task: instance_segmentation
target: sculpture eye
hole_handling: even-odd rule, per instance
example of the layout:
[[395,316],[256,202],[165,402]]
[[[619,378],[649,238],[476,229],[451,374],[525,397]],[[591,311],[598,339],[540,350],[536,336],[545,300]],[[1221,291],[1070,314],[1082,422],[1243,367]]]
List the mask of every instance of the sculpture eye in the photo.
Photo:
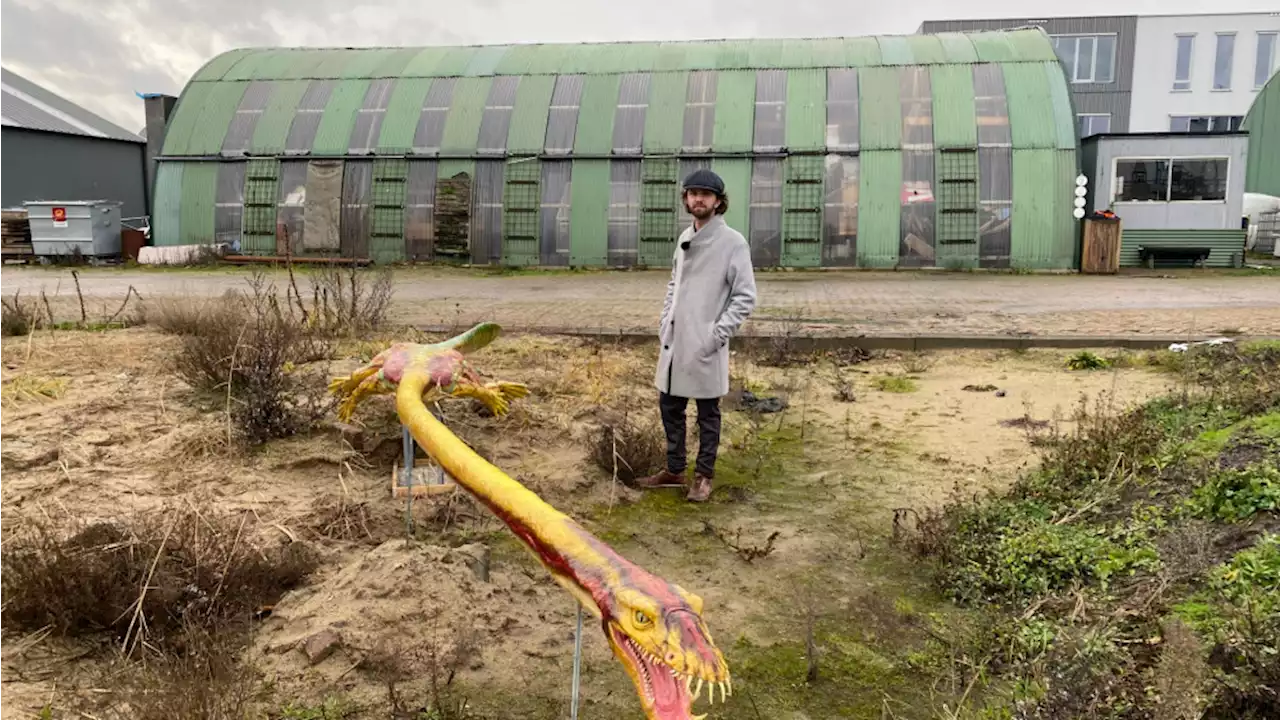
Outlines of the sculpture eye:
[[637,625],[648,625],[651,621],[648,615],[644,612],[640,610],[636,610],[634,613],[634,620]]

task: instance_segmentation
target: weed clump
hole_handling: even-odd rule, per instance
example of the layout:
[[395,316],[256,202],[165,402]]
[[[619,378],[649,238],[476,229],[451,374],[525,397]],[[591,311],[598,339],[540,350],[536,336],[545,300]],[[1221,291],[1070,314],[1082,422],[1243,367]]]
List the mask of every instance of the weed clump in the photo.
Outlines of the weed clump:
[[256,524],[244,514],[214,514],[180,506],[91,524],[57,524],[41,518],[25,518],[6,540],[0,558],[5,569],[0,583],[6,601],[0,616],[7,629],[33,631],[48,627],[55,635],[66,637],[103,637],[123,641],[130,648],[145,640],[150,647],[172,649],[187,643],[191,627],[206,633],[246,623],[257,610],[275,603],[283,593],[300,585],[319,563],[313,552],[303,544],[265,545],[253,540]]
[[904,376],[888,375],[877,378],[874,382],[877,389],[883,392],[903,394],[915,392],[920,388],[915,380]]
[[940,509],[923,512],[908,540],[911,548],[932,566],[937,588],[961,605],[985,608],[994,615],[982,633],[970,633],[948,649],[949,663],[992,675],[972,695],[986,694],[984,712],[1025,718],[1146,717],[1178,717],[1259,718],[1280,715],[1280,682],[1280,605],[1274,589],[1280,585],[1280,540],[1269,532],[1280,518],[1280,438],[1269,431],[1279,404],[1280,353],[1269,346],[1192,347],[1179,362],[1185,385],[1176,393],[1124,411],[1103,402],[1079,405],[1070,432],[1055,429],[1039,444],[1040,465],[1005,492],[955,500]]
[[594,429],[590,447],[590,457],[593,464],[611,477],[615,477],[626,485],[661,468],[665,462],[666,445],[664,433],[653,424],[637,422],[630,414],[624,413],[617,418],[606,420]]

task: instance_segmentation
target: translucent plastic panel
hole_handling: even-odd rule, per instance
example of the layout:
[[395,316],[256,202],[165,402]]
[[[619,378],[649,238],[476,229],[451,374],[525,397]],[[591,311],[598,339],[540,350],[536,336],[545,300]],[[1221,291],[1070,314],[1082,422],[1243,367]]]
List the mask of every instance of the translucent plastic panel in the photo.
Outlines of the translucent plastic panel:
[[902,113],[902,149],[933,149],[932,95],[931,91],[929,69],[922,66],[902,67],[899,72],[900,97]]
[[1009,266],[1011,249],[1012,171],[1012,148],[1005,147],[981,147],[978,151],[979,175],[979,266],[987,268],[1003,268]]
[[240,104],[229,126],[221,148],[224,153],[235,154],[247,152],[252,141],[257,123],[268,104],[276,83],[272,81],[254,81],[249,84],[241,98]]
[[902,152],[903,182],[901,205],[899,264],[905,267],[932,267],[936,262],[935,252],[936,242],[934,165],[935,153],[930,150],[918,151],[906,151]]
[[369,250],[370,218],[369,210],[372,181],[372,161],[353,161],[345,162],[342,192],[342,201],[340,231],[342,254],[346,257],[366,257]]
[[827,266],[855,266],[857,261],[857,243],[859,176],[859,158],[855,156],[827,155],[825,165],[823,249],[822,265]]
[[753,161],[749,213],[749,241],[753,263],[758,266],[777,266],[781,258],[782,201],[783,193],[783,164],[780,158],[758,158]]
[[786,92],[787,73],[783,70],[761,70],[756,75],[755,115],[753,145],[756,151],[778,151],[785,143]]
[[705,152],[711,149],[714,128],[717,76],[714,71],[698,71],[689,73],[687,84],[686,101],[682,146],[687,152]]
[[1001,67],[995,64],[977,64],[973,68],[975,99],[975,111],[977,126],[978,146],[1011,146],[1011,136],[1007,103],[1003,73]]
[[540,206],[540,237],[541,261],[543,265],[553,265],[568,266],[570,258],[570,201],[571,161],[546,161],[541,164],[541,180],[542,196]]
[[456,78],[436,78],[425,96],[423,107],[415,132],[413,144],[414,152],[419,153],[437,152],[440,147],[456,80]]
[[394,88],[395,80],[389,78],[372,80],[366,92],[361,107],[357,112],[356,118],[348,144],[350,152],[354,154],[370,153],[376,147],[387,105]]
[[649,73],[633,73],[621,77],[618,104],[615,116],[613,135],[613,153],[618,154],[641,154],[648,102],[650,77]]
[[[279,167],[278,224],[283,226],[284,233],[293,252],[299,252],[302,247],[304,225],[303,220],[303,211],[305,206],[308,165],[306,161],[286,160],[281,162]],[[277,244],[285,242],[285,237],[277,237]]]
[[502,229],[503,187],[505,172],[505,162],[501,160],[484,160],[476,162],[476,179],[474,189],[475,214],[473,223],[474,231],[472,242],[472,260],[476,263],[486,263],[500,260],[502,248]]
[[405,217],[404,226],[406,259],[410,261],[429,261],[432,257],[434,234],[434,203],[437,172],[436,162],[432,160],[410,160],[406,180]]
[[826,145],[829,150],[857,150],[859,146],[858,76],[857,69],[833,68],[828,70],[827,79],[827,100]]
[[479,152],[499,153],[505,151],[520,78],[516,76],[501,76],[495,78],[490,88],[479,131],[477,148]]
[[979,167],[980,200],[984,202],[995,201],[1012,201],[1011,171],[1012,165],[1012,149],[1005,147],[994,147],[992,148],[981,148],[978,153]]
[[286,141],[285,151],[289,154],[297,154],[311,151],[325,107],[336,84],[335,80],[312,80],[302,98],[296,111]]
[[235,252],[241,251],[242,224],[244,201],[244,186],[246,167],[245,162],[225,162],[220,164],[218,170],[214,217],[215,242],[229,244]]
[[610,175],[610,200],[608,220],[608,265],[613,266],[632,266],[637,264],[638,252],[640,193],[640,160],[616,160],[611,162]]
[[552,154],[569,154],[573,147],[584,79],[582,75],[562,75],[557,78],[551,101],[544,146],[546,152]]

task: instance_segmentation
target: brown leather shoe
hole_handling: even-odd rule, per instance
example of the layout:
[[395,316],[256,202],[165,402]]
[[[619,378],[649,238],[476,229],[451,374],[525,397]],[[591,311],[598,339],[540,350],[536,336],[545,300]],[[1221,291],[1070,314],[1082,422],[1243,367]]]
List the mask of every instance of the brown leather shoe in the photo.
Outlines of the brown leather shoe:
[[709,498],[712,492],[712,479],[700,474],[696,474],[693,483],[690,487],[686,497],[689,502],[706,502]]
[[673,487],[684,487],[686,484],[685,478],[681,475],[673,473],[665,469],[653,475],[634,480],[636,486],[643,489],[651,489]]

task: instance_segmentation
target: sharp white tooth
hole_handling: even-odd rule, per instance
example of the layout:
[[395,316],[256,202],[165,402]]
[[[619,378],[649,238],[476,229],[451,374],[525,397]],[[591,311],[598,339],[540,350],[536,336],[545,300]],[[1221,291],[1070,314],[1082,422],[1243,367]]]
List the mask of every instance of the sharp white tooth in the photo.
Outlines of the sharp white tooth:
[[715,701],[715,696],[716,684],[712,682],[708,684],[708,690],[709,696],[708,703],[713,706]]
[[698,678],[696,688],[693,694],[693,700],[697,700],[700,696],[701,690],[704,682],[702,678]]
[[728,689],[728,693],[731,697],[732,693],[732,681],[731,676],[726,674],[726,684]]
[[692,716],[691,720],[704,720],[707,716],[707,714],[700,714],[702,715],[698,715]]
[[693,678],[690,674],[685,677],[685,686],[686,694],[692,696],[692,684]]
[[724,683],[720,683],[721,696],[721,700],[722,704],[727,703],[727,690]]

